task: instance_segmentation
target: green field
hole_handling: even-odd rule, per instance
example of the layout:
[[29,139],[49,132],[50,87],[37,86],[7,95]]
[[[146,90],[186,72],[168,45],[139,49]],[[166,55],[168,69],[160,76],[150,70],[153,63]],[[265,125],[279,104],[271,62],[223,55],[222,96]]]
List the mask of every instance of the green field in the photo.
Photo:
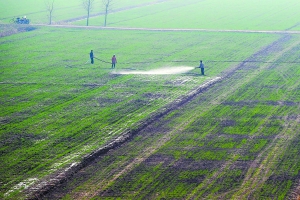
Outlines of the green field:
[[[221,30],[225,29],[234,30],[300,30],[299,19],[300,2],[296,0],[290,1],[288,3],[284,1],[275,1],[267,0],[263,1],[257,0],[253,1],[243,0],[239,1],[233,0],[225,1],[211,0],[207,1],[191,0],[181,1],[183,0],[173,0],[161,3],[143,7],[136,9],[125,10],[121,12],[113,13],[108,16],[108,26],[121,27],[165,28],[175,28],[198,29],[210,29]],[[91,18],[90,25],[102,26],[103,16]],[[74,23],[76,24],[85,25],[85,21],[84,20]]]
[[[298,194],[300,162],[299,130],[300,96],[300,35],[287,33],[220,32],[193,30],[188,31],[176,30],[126,30],[92,29],[69,27],[17,26],[0,25],[3,33],[10,29],[16,32],[23,27],[26,32],[0,37],[1,94],[0,137],[0,199],[25,199],[42,188],[43,184],[59,178],[61,173],[85,161],[87,156],[110,144],[129,132],[135,132],[129,140],[76,170],[74,175],[46,194],[41,199],[280,199],[287,199]],[[272,1],[229,1],[225,2],[188,0],[184,1],[124,1],[113,5],[124,10],[110,14],[108,26],[121,27],[234,30],[299,30],[299,2]],[[26,2],[33,7],[22,7],[0,0],[0,19],[32,12],[32,16],[42,19],[44,13],[42,3]],[[71,15],[82,16],[78,2],[58,1],[59,20],[72,19]],[[204,62],[206,75],[201,77],[199,69],[191,69],[198,66],[201,58]],[[92,48],[97,58],[94,65],[89,64],[89,53]],[[91,25],[101,26],[102,16],[91,18]],[[113,54],[117,56],[118,62],[115,69],[111,69],[110,59]],[[76,21],[75,25],[84,25],[84,21]],[[177,69],[185,72],[176,73]]]
[[[277,1],[267,0],[262,1],[258,0],[253,1],[243,0],[239,1],[235,0],[220,1],[216,0],[203,1],[195,0],[188,0],[184,1],[178,0],[160,0],[162,1],[146,0],[133,1],[127,0],[113,0],[110,8],[110,12],[108,16],[108,26],[113,27],[129,27],[152,28],[174,28],[228,30],[289,30],[300,31],[300,13],[299,15],[300,3],[298,0],[292,0],[288,2],[281,0]],[[12,2],[4,0],[0,0],[0,22],[7,23],[14,17],[18,17],[27,16],[33,24],[48,24],[48,14],[43,1],[26,0],[21,0],[17,2]],[[87,13],[84,9],[80,0],[76,1],[70,1],[56,0],[54,5],[53,20],[53,24],[65,24],[72,23],[76,25],[86,25],[86,19]],[[97,15],[90,18],[89,25],[96,26],[103,26],[104,22],[104,6],[101,0],[96,0],[90,15]]]
[[[30,19],[32,24],[46,24],[49,22],[48,17],[48,12],[46,8],[45,1],[27,0],[21,0],[13,2],[4,0],[0,0],[0,22],[4,23],[8,23],[14,17],[21,17],[25,16]],[[54,3],[53,18],[53,22],[57,24],[65,24],[64,20],[70,20],[75,18],[87,16],[87,12],[82,5],[82,1],[80,0],[71,1],[61,0],[55,0]],[[112,4],[112,9],[117,10],[123,8],[129,8],[136,5],[145,4],[153,1],[149,0],[141,0],[137,1],[127,0],[117,0],[119,1]],[[104,12],[104,8],[103,4],[101,0],[95,0],[91,11],[91,15]]]

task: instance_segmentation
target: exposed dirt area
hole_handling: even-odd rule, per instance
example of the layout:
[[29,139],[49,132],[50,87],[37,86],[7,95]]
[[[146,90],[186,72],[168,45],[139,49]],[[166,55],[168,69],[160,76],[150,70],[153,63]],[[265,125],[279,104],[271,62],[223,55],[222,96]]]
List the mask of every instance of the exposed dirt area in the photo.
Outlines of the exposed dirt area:
[[10,36],[11,35],[19,33],[32,31],[36,29],[37,28],[29,25],[6,25],[2,24],[2,26],[0,23],[0,37]]
[[235,102],[231,101],[227,101],[222,103],[223,105],[227,105],[240,107],[247,106],[251,106],[253,107],[259,104],[262,105],[280,106],[293,106],[300,105],[300,102],[286,101],[260,101],[256,100],[254,101],[248,100],[250,101],[239,101]]

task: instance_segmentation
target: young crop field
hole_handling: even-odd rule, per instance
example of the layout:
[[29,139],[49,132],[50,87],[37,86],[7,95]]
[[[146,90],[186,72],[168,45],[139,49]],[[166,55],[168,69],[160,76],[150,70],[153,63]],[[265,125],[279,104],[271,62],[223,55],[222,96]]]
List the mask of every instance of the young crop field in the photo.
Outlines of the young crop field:
[[[45,2],[52,2],[49,0],[42,0],[38,1],[34,0],[22,0],[14,1],[0,0],[0,23],[9,23],[13,17],[21,17],[25,16],[32,21],[30,23],[39,24],[48,24],[49,20],[48,19],[49,13]],[[79,18],[81,19],[87,17],[87,12],[84,8],[82,4],[82,0],[54,0],[54,7],[52,15],[54,24],[67,24],[67,21],[72,20],[75,18]],[[153,0],[117,0],[112,5],[113,10],[125,10],[130,9],[137,6],[144,6],[153,3]],[[90,14],[93,15],[101,15],[105,12],[105,7],[102,0],[94,0],[93,7]]]
[[[239,1],[235,0],[220,1],[216,0],[203,1],[195,0],[188,0],[184,1],[180,0],[114,0],[109,8],[107,26],[112,27],[166,28],[197,29],[230,30],[265,30],[274,31],[283,30],[300,31],[300,12],[300,2],[297,0],[291,0],[288,2],[281,0],[274,1],[270,0],[261,1],[257,0],[252,1],[244,0]],[[25,16],[30,19],[32,24],[49,24],[49,15],[44,1],[26,0],[21,0],[13,2],[5,0],[0,0],[0,23],[8,24],[12,18]],[[61,0],[55,0],[52,16],[52,20],[53,24],[65,24],[86,25],[87,12],[82,5],[82,0],[71,1]],[[105,6],[101,0],[94,0],[93,7],[90,13],[89,25],[96,26],[104,26]]]
[[[228,0],[224,1],[214,0],[205,1],[193,0],[170,0],[146,6],[141,6],[134,9],[126,9],[119,12],[114,12],[108,15],[108,26],[117,27],[130,27],[153,28],[171,28],[200,29],[233,30],[300,30],[299,17],[300,19],[300,2],[297,0],[293,0],[288,2],[281,0],[277,1],[267,0],[262,1],[258,0],[251,1],[245,0],[238,1],[236,0]],[[100,15],[90,19],[90,25],[99,26],[103,26],[104,16]],[[85,19],[74,23],[78,25],[85,25]]]
[[[6,21],[12,17],[26,15],[36,24],[47,23],[47,12],[42,1],[24,1],[28,6],[12,2],[0,0],[0,39],[0,161],[0,199],[295,199],[300,198],[300,65],[299,2],[295,0],[289,1],[241,1],[151,0],[133,1],[125,0],[115,1],[108,16],[108,28],[98,27],[85,27],[85,13],[80,1],[55,1],[56,6],[54,21],[64,26],[22,25],[8,25]],[[102,27],[104,19],[102,1],[96,0],[89,25]],[[203,60],[205,67],[205,75],[200,75],[199,60]],[[117,56],[116,69],[111,68],[111,55]],[[91,64],[89,52],[94,51],[95,63]],[[72,21],[73,26],[66,26],[65,19]]]
[[298,185],[300,164],[299,155],[299,114],[300,110],[299,77],[300,73],[299,62],[299,57],[295,58],[294,54],[299,54],[300,36],[283,36],[277,40],[249,57],[244,61],[251,60],[261,61],[256,63],[248,62],[239,64],[235,71],[226,78],[181,107],[140,132],[134,139],[118,148],[98,158],[89,166],[80,171],[69,180],[43,198],[48,199],[58,198],[70,199],[215,199],[287,199]]
[[[17,188],[20,183],[29,180],[37,181],[50,174],[81,160],[84,155],[88,154],[117,137],[126,130],[133,129],[142,121],[158,110],[189,92],[198,85],[206,81],[212,80],[224,71],[235,67],[236,63],[226,62],[232,60],[243,60],[263,46],[277,39],[277,35],[236,34],[185,32],[161,32],[125,31],[95,30],[39,28],[33,31],[1,38],[1,64],[2,68],[1,83],[1,132],[2,150],[1,159],[8,161],[1,164],[2,195],[9,194],[12,188]],[[178,67],[193,67],[198,65],[199,55],[205,60],[213,60],[218,62],[207,63],[207,76],[201,76],[198,68],[185,74],[155,75],[130,74],[120,75],[121,71],[131,72],[158,69],[172,70]],[[111,70],[110,65],[96,60],[94,65],[84,64],[89,58],[88,54],[91,48],[95,50],[95,56],[105,61],[109,61],[111,54],[117,54],[119,62],[116,70]],[[248,47],[247,51],[236,53],[236,49],[242,49]],[[219,49],[218,44],[223,44],[228,49]]]

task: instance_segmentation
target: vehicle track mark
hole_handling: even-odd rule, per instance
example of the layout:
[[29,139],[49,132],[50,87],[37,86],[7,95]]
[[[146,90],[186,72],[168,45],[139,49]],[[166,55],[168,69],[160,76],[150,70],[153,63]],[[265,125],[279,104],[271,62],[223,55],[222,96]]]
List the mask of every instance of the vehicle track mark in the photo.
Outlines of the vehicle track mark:
[[[202,198],[203,198],[201,195],[204,193],[205,189],[210,187],[219,176],[228,168],[233,164],[234,164],[234,158],[243,151],[243,149],[239,149],[230,157],[233,158],[223,164],[218,171],[215,172],[212,176],[208,178],[195,189],[187,198],[188,199],[195,199],[199,198],[199,193],[201,197]],[[258,52],[252,56],[252,58],[259,57],[265,51],[269,52],[276,51],[280,51],[274,57],[263,65],[258,69],[260,71],[265,70],[269,67],[268,62],[273,62],[280,58],[285,52],[287,52],[296,46],[299,45],[300,41],[297,42],[287,48],[281,49],[281,44],[283,44],[291,38],[287,35],[286,35],[274,42],[263,50]],[[252,168],[250,165],[250,169],[256,169],[257,164],[262,162],[263,158],[261,158],[264,153],[275,144],[277,138],[275,138],[268,148],[265,149],[256,159],[252,164]],[[248,76],[247,78],[243,77],[244,82],[240,83],[236,83],[239,84],[244,84],[252,80],[252,78],[256,76],[255,72],[254,74]],[[246,182],[251,177],[246,177],[244,182]],[[254,135],[248,139],[248,141],[253,139],[255,135]],[[247,193],[244,190],[244,193],[239,194],[239,195]],[[225,196],[221,195],[220,194],[221,199]],[[243,188],[247,188],[244,186],[240,187]],[[266,177],[264,177],[264,182],[266,179]],[[259,167],[263,168],[263,165]],[[262,176],[266,174],[260,174]],[[247,191],[248,189],[249,188],[245,189]],[[238,198],[238,195],[237,197],[234,198]],[[275,112],[275,110],[272,111]],[[252,184],[255,185],[255,183]]]

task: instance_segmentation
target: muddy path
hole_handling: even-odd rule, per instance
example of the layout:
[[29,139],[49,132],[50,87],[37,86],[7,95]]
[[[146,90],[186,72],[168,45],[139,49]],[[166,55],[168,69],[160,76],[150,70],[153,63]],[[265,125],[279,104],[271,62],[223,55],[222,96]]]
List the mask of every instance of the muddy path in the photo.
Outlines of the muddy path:
[[34,24],[34,26],[45,26],[61,28],[72,28],[89,29],[118,30],[124,30],[145,31],[150,31],[171,32],[222,32],[243,33],[254,33],[275,34],[300,34],[300,31],[280,30],[276,31],[266,30],[239,30],[219,29],[184,29],[180,28],[176,29],[168,28],[150,28],[124,27],[112,27],[92,26],[88,26],[68,25],[63,24],[61,25],[52,25],[38,24]]
[[[188,168],[192,169],[203,166],[209,166],[217,170],[211,176],[203,180],[200,180],[203,182],[193,189],[188,198],[197,198],[200,193],[207,190],[216,181],[218,176],[223,174],[225,170],[233,166],[237,165],[237,161],[233,160],[226,161],[194,163],[190,161],[179,161],[171,157],[163,155],[157,152],[170,142],[178,137],[182,137],[181,133],[192,123],[199,118],[199,113],[204,113],[223,103],[233,92],[237,90],[243,85],[248,83],[258,75],[257,71],[263,71],[268,69],[270,60],[264,64],[247,62],[253,60],[263,60],[272,54],[275,60],[283,54],[286,50],[284,45],[290,41],[292,36],[283,34],[281,38],[251,56],[247,59],[228,71],[221,77],[217,77],[192,90],[189,94],[178,99],[163,109],[155,113],[148,119],[140,123],[139,128],[127,132],[114,141],[85,157],[81,163],[76,163],[72,165],[67,169],[58,174],[54,175],[47,180],[27,189],[30,199],[58,199],[63,197],[68,194],[74,199],[88,199],[97,196],[101,196],[105,197],[122,195],[121,193],[114,190],[109,189],[112,184],[128,174],[135,173],[143,165],[155,165],[160,164],[176,171],[179,168]],[[262,161],[266,158],[260,153],[254,163],[262,165],[266,168],[271,169]],[[245,172],[254,164],[246,163],[243,165]],[[275,138],[268,148],[273,151],[275,147]],[[243,153],[243,149],[233,152],[232,156]],[[256,177],[246,176],[248,180],[256,182]],[[165,117],[172,112],[177,113],[172,117]],[[250,141],[260,136],[254,136],[247,138]],[[180,117],[179,123],[172,122]],[[261,185],[267,177],[260,181]],[[203,135],[204,139],[208,135]]]

